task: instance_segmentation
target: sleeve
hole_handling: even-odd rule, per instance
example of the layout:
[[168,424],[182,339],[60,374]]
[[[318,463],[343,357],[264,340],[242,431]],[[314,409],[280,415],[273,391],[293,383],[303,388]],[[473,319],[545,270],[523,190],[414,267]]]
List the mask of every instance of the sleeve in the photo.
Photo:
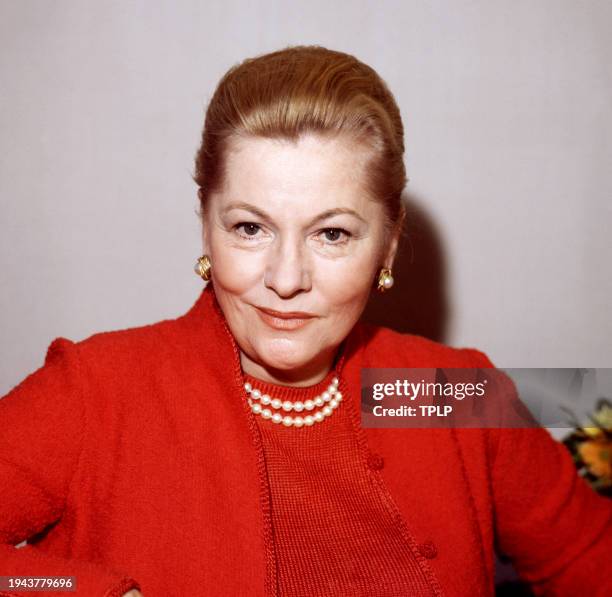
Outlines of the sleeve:
[[[56,338],[49,346],[44,365],[27,377],[0,400],[0,576],[76,576],[76,595],[119,597],[131,589],[140,587],[135,580],[117,571],[108,569],[96,563],[58,557],[43,551],[30,544],[17,548],[17,544],[42,531],[62,518],[66,507],[68,491],[82,451],[85,429],[85,408],[81,394],[78,348],[73,342],[64,338]],[[38,595],[39,591],[11,591],[5,586],[0,589],[0,595]]]
[[[578,475],[571,456],[565,447],[541,427],[525,428],[506,428],[487,429],[491,468],[496,543],[499,550],[510,558],[521,579],[529,583],[535,595],[574,596],[579,595],[600,596],[612,596],[612,577],[609,566],[612,552],[612,501],[600,496]],[[473,350],[476,366],[484,368],[494,366],[485,354]],[[520,401],[514,383],[507,377],[511,386],[510,399],[502,404],[501,409],[512,409],[512,401]],[[508,417],[501,413],[502,420]]]

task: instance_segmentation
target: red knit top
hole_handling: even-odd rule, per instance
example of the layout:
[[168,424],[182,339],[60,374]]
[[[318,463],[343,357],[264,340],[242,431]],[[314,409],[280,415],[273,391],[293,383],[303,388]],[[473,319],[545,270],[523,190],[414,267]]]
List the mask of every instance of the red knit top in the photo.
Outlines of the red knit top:
[[[362,465],[356,433],[354,412],[342,399],[331,415],[311,426],[288,427],[260,416],[256,418],[261,435],[271,499],[271,519],[278,573],[279,595],[302,597],[363,595],[373,597],[400,597],[429,594],[429,585],[414,556],[410,551],[394,518],[376,487],[370,470],[380,470],[384,464],[378,454],[369,459],[367,469]],[[341,363],[319,383],[307,388],[297,388],[267,383],[247,374],[243,378],[263,394],[285,401],[305,401],[319,396],[329,387],[334,376],[338,376],[341,390],[344,386]],[[285,411],[268,407],[271,411],[286,415]]]

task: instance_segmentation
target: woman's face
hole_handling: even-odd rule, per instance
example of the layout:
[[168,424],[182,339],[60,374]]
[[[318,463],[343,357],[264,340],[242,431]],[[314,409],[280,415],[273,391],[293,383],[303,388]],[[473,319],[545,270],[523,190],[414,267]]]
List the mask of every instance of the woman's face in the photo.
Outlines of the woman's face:
[[[343,138],[328,139],[308,134],[297,143],[259,138],[237,139],[227,157],[226,185],[222,192],[211,196],[204,217],[203,238],[204,252],[210,256],[215,294],[240,349],[243,369],[252,375],[289,382],[320,377],[329,367],[336,350],[361,315],[380,267],[390,267],[396,250],[397,238],[393,238],[384,254],[385,235],[383,206],[366,197],[361,184],[366,150]],[[278,311],[284,318],[273,316]]]

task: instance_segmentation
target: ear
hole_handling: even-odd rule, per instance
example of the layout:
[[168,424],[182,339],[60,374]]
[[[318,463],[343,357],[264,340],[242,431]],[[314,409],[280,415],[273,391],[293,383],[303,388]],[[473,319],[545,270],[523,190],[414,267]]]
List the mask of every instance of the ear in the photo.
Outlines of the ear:
[[391,233],[391,237],[388,244],[386,252],[383,257],[383,267],[391,269],[395,259],[404,225],[406,216],[406,210],[402,201],[402,204],[400,214],[398,220]]
[[[202,209],[202,205],[200,202],[199,214],[200,218],[201,230],[202,250],[202,254],[210,255],[209,249],[210,250],[208,234],[208,217],[207,210]],[[201,194],[201,188],[198,192],[199,198]]]
[[209,247],[207,235],[207,228],[206,224],[204,220],[202,220],[201,225],[201,230],[202,250],[202,254],[205,255],[210,255],[209,251]]

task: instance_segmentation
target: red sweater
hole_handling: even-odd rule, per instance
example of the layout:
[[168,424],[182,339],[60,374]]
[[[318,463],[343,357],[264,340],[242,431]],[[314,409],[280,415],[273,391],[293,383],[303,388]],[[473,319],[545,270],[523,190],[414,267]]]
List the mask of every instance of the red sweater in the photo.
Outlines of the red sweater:
[[[414,336],[357,323],[346,340],[337,367],[344,399],[328,419],[311,427],[287,428],[253,414],[248,405],[237,347],[209,284],[186,315],[142,327],[96,334],[78,343],[60,337],[50,345],[45,364],[0,400],[0,480],[0,575],[77,576],[77,595],[116,597],[137,586],[146,597],[201,595],[368,595],[492,595],[495,546],[514,560],[515,567],[540,595],[611,595],[612,581],[602,576],[612,549],[612,504],[592,491],[576,474],[570,455],[542,429],[364,429],[359,424],[361,367],[453,367],[492,366],[484,354],[472,349],[455,349]],[[328,379],[310,389],[283,388],[248,379],[272,395],[297,400],[316,393]],[[28,546],[16,549],[14,545],[28,538]]]

